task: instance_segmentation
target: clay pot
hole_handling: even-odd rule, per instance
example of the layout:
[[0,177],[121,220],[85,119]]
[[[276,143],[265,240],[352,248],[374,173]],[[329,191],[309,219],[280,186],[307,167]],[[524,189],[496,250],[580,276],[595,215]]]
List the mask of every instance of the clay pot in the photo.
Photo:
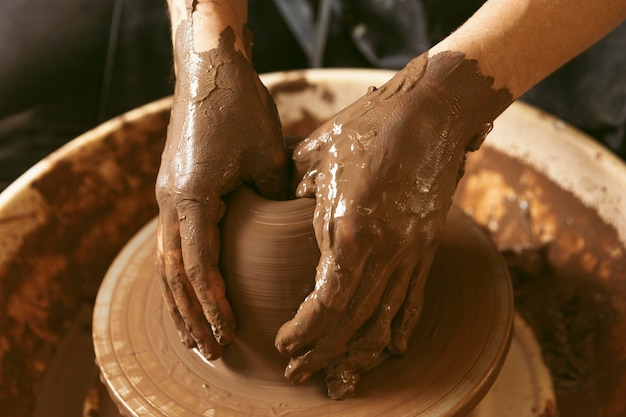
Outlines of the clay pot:
[[[261,199],[244,186],[226,201],[232,208],[222,224],[224,278],[240,325],[234,342],[225,348],[223,358],[209,362],[182,344],[162,300],[159,280],[155,279],[156,221],[149,222],[126,246],[113,263],[102,283],[94,310],[94,345],[102,379],[116,405],[124,415],[133,416],[140,410],[154,416],[194,416],[212,412],[235,416],[268,415],[278,408],[286,415],[313,417],[321,415],[340,415],[379,416],[392,409],[396,417],[463,417],[487,395],[476,411],[483,417],[498,416],[511,405],[508,399],[489,397],[488,390],[495,381],[498,393],[507,392],[507,381],[498,385],[497,378],[503,365],[506,374],[526,378],[527,384],[512,395],[524,410],[534,407],[550,394],[549,378],[536,365],[537,348],[528,349],[533,337],[516,335],[510,340],[513,321],[512,289],[503,261],[483,231],[457,209],[452,209],[426,285],[423,311],[407,354],[390,358],[361,378],[356,396],[344,402],[329,400],[322,382],[316,376],[303,385],[295,386],[281,376],[286,362],[274,349],[273,337],[278,326],[288,319],[311,286],[318,256],[313,246],[311,200],[273,202]],[[506,361],[510,341],[517,357]]]
[[[34,167],[0,195],[0,408],[5,416],[44,415],[80,415],[95,370],[90,329],[92,304],[101,280],[117,253],[144,224],[156,215],[154,186],[172,100],[168,97],[125,114],[81,136]],[[455,201],[494,237],[501,249],[521,249],[530,243],[551,243],[545,254],[559,275],[548,293],[539,283],[513,282],[524,297],[517,300],[537,335],[554,374],[570,378],[556,384],[557,400],[562,415],[619,417],[626,412],[623,395],[626,390],[626,317],[623,307],[626,303],[626,198],[626,165],[585,135],[547,114],[520,102],[513,104],[497,121],[482,149],[469,157],[466,172]],[[274,96],[287,134],[301,136],[362,94],[371,85],[380,85],[394,73],[374,70],[312,70],[263,75],[263,80]],[[557,355],[577,338],[567,329],[579,331],[590,343],[572,352],[587,353],[564,360]],[[552,300],[558,301],[547,318],[538,307]],[[568,315],[578,319],[547,326],[551,319]],[[513,226],[520,218],[533,224],[523,232]],[[566,343],[555,348],[553,334]],[[576,206],[579,210],[573,216],[570,208]]]
[[237,337],[233,344],[225,350],[223,358],[225,365],[236,371],[263,379],[282,381],[287,359],[281,356],[274,347],[274,339],[279,327],[293,316],[299,305],[314,287],[315,270],[320,256],[312,225],[313,211],[316,203],[311,199],[297,199],[285,201],[273,201],[262,198],[247,186],[242,186],[226,199],[227,210],[221,224],[222,246],[220,267],[226,283],[228,299],[232,304],[237,320]]

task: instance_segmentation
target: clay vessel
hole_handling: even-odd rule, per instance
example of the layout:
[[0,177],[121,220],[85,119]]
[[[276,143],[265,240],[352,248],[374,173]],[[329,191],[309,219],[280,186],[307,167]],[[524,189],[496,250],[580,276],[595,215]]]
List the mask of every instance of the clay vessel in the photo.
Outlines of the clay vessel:
[[[284,416],[354,415],[374,417],[392,409],[397,417],[460,417],[472,410],[487,393],[504,365],[509,345],[513,320],[512,289],[503,261],[483,231],[456,208],[452,209],[426,285],[423,312],[407,354],[391,357],[362,377],[355,397],[345,401],[330,401],[319,378],[313,378],[305,384],[295,386],[282,377],[285,360],[274,351],[273,340],[276,328],[289,318],[312,284],[317,257],[312,232],[312,200],[269,202],[261,199],[248,189],[242,187],[227,200],[233,208],[224,222],[224,275],[240,326],[234,342],[225,349],[223,358],[209,362],[182,344],[161,298],[160,283],[155,277],[156,220],[149,223],[129,242],[112,264],[100,287],[94,310],[93,333],[96,356],[102,379],[117,407],[130,417],[141,410],[153,415],[197,416],[214,411],[234,416],[269,415],[279,409]],[[280,275],[278,264],[294,279]],[[536,391],[534,384],[529,384],[530,391]]]
[[[87,388],[94,380],[94,360],[90,330],[93,301],[101,280],[116,255],[145,223],[155,216],[154,186],[171,106],[171,98],[165,98],[132,111],[82,135],[35,166],[0,195],[0,361],[0,409],[7,417],[31,415],[81,415]],[[549,317],[564,317],[568,314],[578,319],[552,330],[540,308],[532,309],[532,300],[539,300],[538,307],[550,296],[541,285],[527,288],[517,305],[527,310],[533,330],[539,335],[543,352],[554,356],[550,364],[554,375],[570,377],[557,386],[557,402],[562,415],[619,417],[625,414],[626,366],[623,359],[626,355],[626,207],[626,165],[607,150],[574,128],[537,109],[517,101],[499,117],[482,150],[471,155],[455,201],[481,225],[491,230],[502,248],[522,247],[534,239],[556,243],[548,253],[554,270],[565,272],[554,282],[561,308]],[[274,96],[287,135],[305,135],[324,120],[366,92],[368,86],[382,84],[395,73],[387,70],[323,70],[266,74],[261,77]],[[571,334],[563,334],[562,329],[587,330],[584,349],[567,349]],[[520,215],[507,218],[532,219],[534,226],[522,233],[501,220],[513,211]],[[570,269],[555,250],[583,241],[578,250],[568,252],[581,263]],[[571,216],[572,200],[590,211],[585,217]],[[591,354],[562,360],[559,352]],[[616,231],[613,236],[596,233],[606,226]],[[550,339],[556,337],[566,343],[556,350]],[[542,192],[542,186],[548,183],[559,192]],[[540,403],[536,415],[547,415]],[[573,305],[577,298],[588,304]],[[513,281],[517,289],[524,282]]]
[[315,269],[320,256],[312,225],[312,220],[315,203],[313,199],[298,199],[283,201],[273,201],[262,198],[247,186],[242,186],[226,199],[227,211],[221,223],[222,245],[220,267],[227,286],[227,296],[233,307],[237,320],[237,336],[235,341],[225,349],[223,360],[226,365],[239,372],[263,379],[283,380],[283,372],[288,361],[278,353],[274,346],[274,339],[279,327],[293,316],[299,305],[312,290],[314,285]]

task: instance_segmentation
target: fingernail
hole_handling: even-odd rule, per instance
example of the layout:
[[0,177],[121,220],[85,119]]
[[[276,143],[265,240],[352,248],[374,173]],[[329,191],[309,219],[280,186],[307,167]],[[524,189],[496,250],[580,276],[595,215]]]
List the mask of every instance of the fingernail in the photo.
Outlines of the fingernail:
[[234,334],[234,329],[229,328],[217,327],[212,327],[213,335],[217,342],[222,345],[227,345],[232,341]]
[[335,373],[327,374],[325,380],[327,387],[328,396],[334,400],[342,400],[355,394],[356,386],[360,378],[360,374],[347,370],[343,370]]
[[185,347],[189,349],[194,349],[192,348],[196,347],[196,343],[194,339],[187,333],[179,332],[179,336],[181,341]]
[[205,348],[201,346],[197,348],[206,360],[211,361],[215,359],[213,354]]
[[292,381],[297,384],[303,383],[304,382],[310,378],[311,374],[310,372],[301,372],[299,373],[294,374],[296,375],[292,375]]
[[198,344],[198,348],[199,352],[209,361],[217,360],[220,356],[221,358],[222,350],[220,345],[208,347],[202,344]]
[[291,356],[290,354],[290,350],[289,345],[277,341],[275,344],[276,349],[278,350],[281,355],[286,356]]
[[291,381],[296,384],[299,384],[304,382],[310,378],[311,374],[311,372],[305,371],[294,371],[292,365],[288,365],[285,371],[285,377],[289,379]]
[[286,340],[286,338],[281,335],[281,331],[279,330],[275,339],[275,346],[281,355],[286,356],[291,356],[291,355],[293,344]]

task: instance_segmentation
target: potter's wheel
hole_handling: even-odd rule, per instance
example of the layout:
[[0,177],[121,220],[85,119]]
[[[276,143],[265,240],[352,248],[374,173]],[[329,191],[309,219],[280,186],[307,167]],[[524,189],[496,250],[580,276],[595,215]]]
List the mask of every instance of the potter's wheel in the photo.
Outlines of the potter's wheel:
[[[0,413],[4,416],[79,416],[92,370],[91,300],[113,258],[139,227],[155,215],[154,179],[158,170],[171,108],[171,96],[134,110],[81,136],[40,163],[0,195],[0,225],[3,248],[0,254],[0,292],[4,297],[0,307],[0,335],[4,365],[0,373]],[[569,350],[554,350],[551,342],[558,337],[565,347],[576,347],[577,340],[551,330],[544,314],[526,316],[540,342],[555,375],[569,377],[562,365],[578,370],[584,364],[578,386],[559,387],[559,379],[554,383],[562,416],[624,416],[626,321],[623,308],[626,298],[625,274],[626,214],[626,166],[612,154],[570,126],[544,112],[517,101],[502,114],[481,151],[469,155],[465,174],[454,200],[485,229],[495,220],[502,226],[495,234],[496,239],[504,235],[510,248],[527,243],[527,224],[505,228],[499,217],[520,212],[521,204],[528,202],[537,240],[555,242],[557,248],[585,242],[580,251],[571,252],[571,260],[580,259],[579,268],[571,275],[558,255],[551,266],[562,275],[549,285],[568,290],[566,294],[588,303],[579,308],[566,303],[559,306],[565,317],[596,318],[594,327],[582,320],[595,347],[568,363]],[[369,86],[382,84],[394,74],[390,71],[357,69],[319,69],[262,75],[263,81],[273,93],[287,135],[303,135],[361,96]],[[499,382],[501,377],[518,392],[527,385],[521,375],[534,376],[529,358],[542,362],[540,350],[530,355],[526,345],[518,344],[518,321],[516,316],[512,345],[500,375],[482,404],[494,394],[501,399]],[[475,417],[545,417],[543,402],[536,402],[531,407],[510,405]],[[530,294],[542,300],[551,297],[537,279],[530,287]],[[579,220],[571,217],[571,206],[585,205],[589,214]],[[507,371],[511,353],[520,352],[523,366]],[[603,232],[608,225],[618,233],[608,236]],[[119,416],[99,408],[101,417]],[[76,312],[85,303],[85,320]],[[580,292],[568,291],[581,283]],[[589,263],[591,253],[598,263]],[[75,375],[81,372],[87,376],[82,379]]]
[[[94,312],[94,345],[103,380],[123,413],[129,415],[286,415],[309,416],[329,415],[388,416],[458,416],[467,414],[485,395],[498,375],[507,353],[513,321],[512,290],[506,267],[486,235],[458,210],[453,209],[434,261],[426,291],[424,312],[406,356],[391,358],[362,377],[355,397],[344,401],[332,401],[326,396],[325,387],[317,379],[296,387],[281,378],[268,378],[237,369],[221,359],[210,363],[182,345],[162,300],[154,263],[156,235],[156,220],[149,224],[131,241],[113,264],[102,284]],[[257,219],[257,223],[267,223],[267,219]],[[235,343],[234,349],[247,349]]]

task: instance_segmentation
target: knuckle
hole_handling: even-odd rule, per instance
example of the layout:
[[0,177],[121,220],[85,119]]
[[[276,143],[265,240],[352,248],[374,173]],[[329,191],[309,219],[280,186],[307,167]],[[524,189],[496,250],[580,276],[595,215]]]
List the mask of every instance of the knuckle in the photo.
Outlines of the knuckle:
[[169,275],[167,279],[168,286],[174,295],[178,295],[184,292],[185,290],[185,286],[183,282],[182,276],[179,274],[175,274],[173,275]]
[[386,236],[385,242],[388,244],[392,243],[394,239],[389,239],[390,235],[385,235],[379,226],[376,222],[370,221],[365,222],[358,218],[349,218],[335,223],[333,229],[334,240],[336,247],[346,250],[350,253],[357,251],[365,245],[376,245]]

